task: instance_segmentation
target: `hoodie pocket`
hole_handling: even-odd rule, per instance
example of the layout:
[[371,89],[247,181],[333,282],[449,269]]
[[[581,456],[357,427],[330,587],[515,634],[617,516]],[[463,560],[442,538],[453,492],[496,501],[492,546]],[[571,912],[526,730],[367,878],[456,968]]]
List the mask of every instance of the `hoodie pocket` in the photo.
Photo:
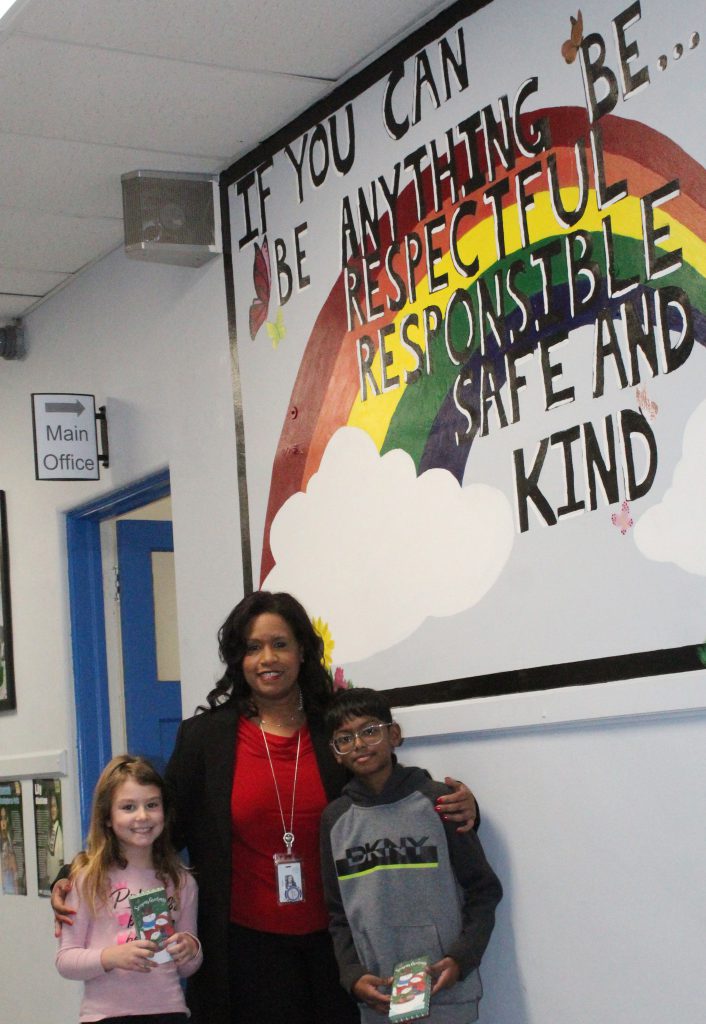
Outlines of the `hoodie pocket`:
[[374,935],[361,934],[357,943],[360,947],[358,951],[362,962],[369,971],[383,977],[391,976],[395,965],[401,961],[414,958],[429,957],[432,964],[442,957],[441,943],[437,929],[434,925],[406,925],[402,927],[396,926],[382,929]]

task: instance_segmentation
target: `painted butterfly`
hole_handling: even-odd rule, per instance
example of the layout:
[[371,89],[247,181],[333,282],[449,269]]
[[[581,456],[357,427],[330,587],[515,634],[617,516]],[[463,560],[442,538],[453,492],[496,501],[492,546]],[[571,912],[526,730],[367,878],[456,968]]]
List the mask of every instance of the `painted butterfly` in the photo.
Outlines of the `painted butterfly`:
[[625,535],[630,528],[634,525],[634,521],[630,514],[630,509],[627,499],[622,502],[620,513],[612,513],[611,518],[613,525],[619,528],[622,535]]
[[273,322],[267,321],[266,328],[274,349],[277,349],[279,343],[286,335],[286,330],[283,318],[282,308],[279,306],[275,320]]
[[265,237],[261,248],[256,242],[254,247],[255,251],[253,270],[253,278],[256,297],[250,305],[249,318],[250,335],[253,340],[267,318],[271,287],[271,275],[268,243]]
[[658,412],[658,405],[648,397],[646,388],[636,387],[636,398],[638,407],[643,414],[649,417],[649,419],[654,420]]
[[576,19],[570,15],[571,27],[570,38],[564,42],[561,48],[561,52],[567,65],[575,61],[579,47],[583,39],[583,20],[581,10],[578,10]]

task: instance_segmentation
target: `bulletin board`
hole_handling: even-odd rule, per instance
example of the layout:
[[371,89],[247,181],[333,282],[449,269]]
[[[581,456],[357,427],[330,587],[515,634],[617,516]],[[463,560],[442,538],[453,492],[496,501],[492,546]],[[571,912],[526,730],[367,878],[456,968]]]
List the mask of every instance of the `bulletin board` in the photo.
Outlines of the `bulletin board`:
[[254,588],[294,592],[319,623],[331,667],[355,683],[395,690],[396,703],[412,703],[694,671],[706,665],[706,388],[706,135],[702,126],[706,87],[706,28],[703,3],[673,0],[667,18],[658,0],[629,3],[595,0],[576,8],[496,1],[455,4],[223,174],[227,279],[236,388],[244,559]]

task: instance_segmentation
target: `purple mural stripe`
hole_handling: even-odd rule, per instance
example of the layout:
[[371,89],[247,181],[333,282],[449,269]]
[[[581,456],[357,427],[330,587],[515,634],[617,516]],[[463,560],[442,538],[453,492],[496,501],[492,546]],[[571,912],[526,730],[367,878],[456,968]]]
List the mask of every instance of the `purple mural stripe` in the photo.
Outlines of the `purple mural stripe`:
[[[434,468],[447,468],[461,484],[473,444],[478,440],[476,433],[466,444],[459,445],[455,444],[455,432],[464,428],[464,422],[454,403],[453,394],[449,392],[442,403],[429,435],[419,467],[419,473]],[[706,347],[706,312],[696,307],[692,307],[694,342]],[[524,354],[535,350],[543,338],[547,338],[556,330],[556,326],[549,326],[520,344]],[[597,308],[610,310],[613,319],[618,319],[622,302],[620,298],[609,299],[604,286]],[[569,295],[568,285],[562,283],[553,289],[554,299],[553,304],[559,311],[568,309]],[[479,380],[481,357],[477,349],[464,366],[462,372],[471,374],[474,380]],[[503,355],[498,352],[492,361],[495,367],[497,385],[506,384],[506,373]],[[572,329],[594,323],[597,309],[593,308],[574,318],[571,323]],[[541,297],[534,295],[531,300],[533,315],[537,318],[542,312]],[[518,327],[520,312],[516,310],[505,319],[509,328]],[[666,315],[669,328],[678,329],[675,312],[670,309]],[[473,388],[473,406],[479,407],[478,387]]]

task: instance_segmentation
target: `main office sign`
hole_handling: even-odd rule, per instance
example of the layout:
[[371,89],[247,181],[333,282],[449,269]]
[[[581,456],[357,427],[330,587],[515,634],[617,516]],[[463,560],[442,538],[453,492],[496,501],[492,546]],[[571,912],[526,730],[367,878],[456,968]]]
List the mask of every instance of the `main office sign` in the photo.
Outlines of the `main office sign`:
[[32,394],[36,480],[99,480],[99,462],[96,426],[95,396],[82,394]]

